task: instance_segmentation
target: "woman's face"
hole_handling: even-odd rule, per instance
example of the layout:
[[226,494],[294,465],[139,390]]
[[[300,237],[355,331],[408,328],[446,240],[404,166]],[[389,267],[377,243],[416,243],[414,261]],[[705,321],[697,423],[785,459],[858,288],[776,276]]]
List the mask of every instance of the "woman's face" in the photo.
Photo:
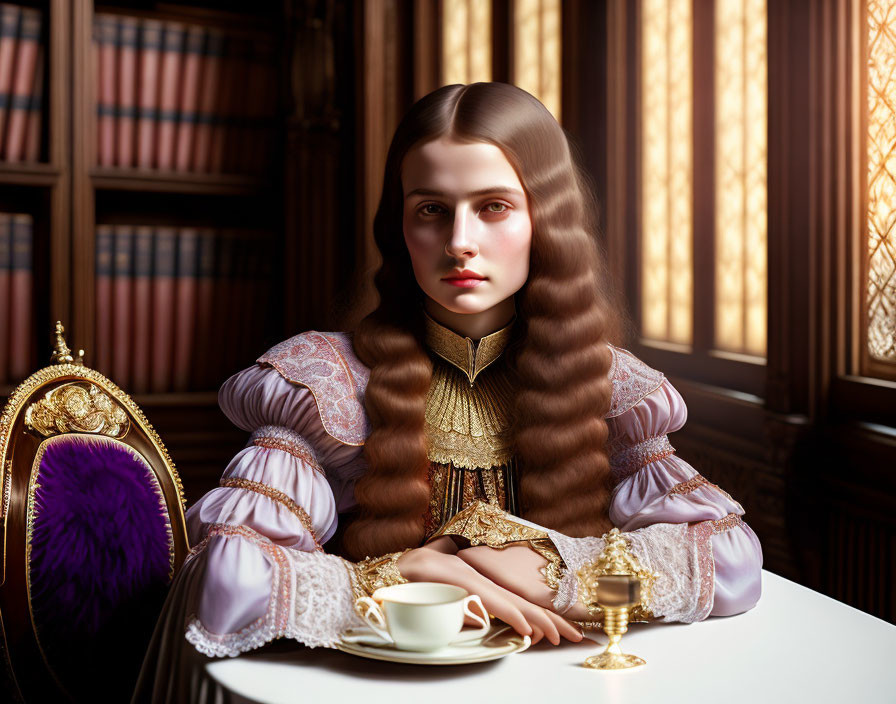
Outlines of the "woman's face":
[[[430,302],[455,314],[476,314],[495,309],[514,310],[512,297],[524,284],[528,276],[532,227],[526,195],[514,169],[498,146],[483,142],[465,143],[441,138],[416,146],[407,153],[402,164],[403,210],[403,231],[417,282]],[[476,279],[458,275],[465,271]]]

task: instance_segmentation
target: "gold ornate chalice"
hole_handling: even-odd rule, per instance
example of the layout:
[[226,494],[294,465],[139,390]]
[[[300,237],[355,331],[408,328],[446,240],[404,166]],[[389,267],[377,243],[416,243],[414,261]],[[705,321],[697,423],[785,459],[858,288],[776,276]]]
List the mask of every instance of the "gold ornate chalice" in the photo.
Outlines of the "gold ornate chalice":
[[645,620],[649,615],[646,606],[654,575],[643,569],[628,549],[625,539],[615,527],[606,536],[606,547],[597,560],[585,564],[577,573],[582,601],[591,615],[602,617],[602,627],[609,639],[606,649],[600,654],[588,658],[582,663],[585,667],[602,670],[630,669],[647,663],[642,658],[622,652],[619,643],[628,626],[629,620]]

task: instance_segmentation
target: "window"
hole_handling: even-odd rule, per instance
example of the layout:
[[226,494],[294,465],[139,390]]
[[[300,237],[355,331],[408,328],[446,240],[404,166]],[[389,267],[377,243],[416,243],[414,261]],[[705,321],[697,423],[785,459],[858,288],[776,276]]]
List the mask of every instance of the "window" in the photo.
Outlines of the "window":
[[513,4],[513,83],[540,99],[557,120],[561,121],[561,13],[560,0],[516,0]]
[[441,84],[445,85],[492,80],[492,15],[491,0],[442,0],[442,63]]
[[[765,0],[717,0],[712,4],[695,5],[689,0],[642,0],[640,7],[639,97],[640,101],[640,257],[640,326],[644,344],[692,355],[757,364],[765,362],[767,326],[767,24]],[[708,220],[697,219],[705,213],[712,213]]]
[[862,291],[864,322],[860,334],[864,337],[862,373],[872,376],[896,377],[896,0],[868,0],[866,7],[867,19],[867,79],[864,87],[867,92],[866,165],[867,182],[866,189],[867,208],[866,215],[867,238],[862,264]]

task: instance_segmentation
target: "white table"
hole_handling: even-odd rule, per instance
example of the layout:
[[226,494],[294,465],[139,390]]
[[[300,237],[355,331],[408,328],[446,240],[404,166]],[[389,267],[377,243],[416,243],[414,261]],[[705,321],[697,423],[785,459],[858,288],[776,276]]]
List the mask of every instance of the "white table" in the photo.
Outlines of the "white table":
[[[896,703],[896,626],[764,570],[762,596],[755,609],[740,615],[692,624],[633,624],[622,640],[623,650],[643,657],[647,666],[624,672],[601,672],[579,667],[585,657],[604,649],[589,640],[552,646],[545,641],[526,651],[493,662],[461,666],[415,666],[368,660],[333,650],[296,647],[295,652],[245,655],[208,664],[207,671],[233,702],[293,703],[345,702],[394,704],[397,700],[439,704],[501,703],[514,701],[543,704],[591,702],[628,703],[660,702],[664,704],[816,702]],[[604,645],[607,638],[599,631],[594,636]]]

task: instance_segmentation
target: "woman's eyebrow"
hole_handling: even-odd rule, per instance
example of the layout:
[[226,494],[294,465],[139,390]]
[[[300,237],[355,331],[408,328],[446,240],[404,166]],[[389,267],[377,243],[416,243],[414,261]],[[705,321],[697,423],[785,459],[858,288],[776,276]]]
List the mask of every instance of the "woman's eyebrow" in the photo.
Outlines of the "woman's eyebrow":
[[[524,198],[524,193],[518,189],[505,186],[492,186],[469,192],[466,196],[479,196],[497,193],[507,193],[514,194]],[[404,199],[408,199],[415,195],[430,196],[445,196],[444,192],[432,189],[424,188],[418,188],[409,192]]]

